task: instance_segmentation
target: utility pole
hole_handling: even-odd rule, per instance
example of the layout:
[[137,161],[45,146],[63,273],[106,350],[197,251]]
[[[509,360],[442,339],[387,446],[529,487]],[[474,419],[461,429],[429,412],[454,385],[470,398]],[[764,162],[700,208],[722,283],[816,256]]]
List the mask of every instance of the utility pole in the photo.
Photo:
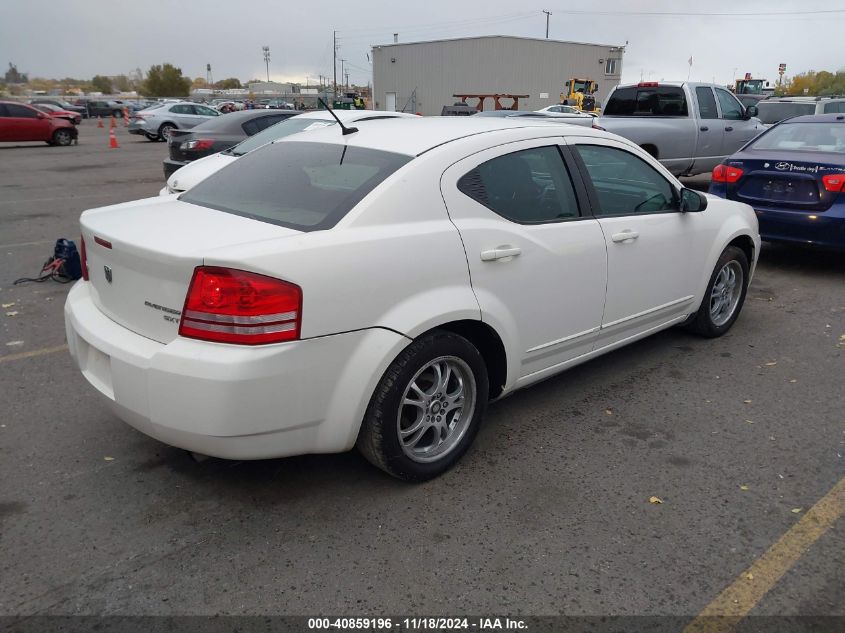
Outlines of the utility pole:
[[349,88],[349,75],[348,70],[345,74],[346,83],[345,81],[346,90],[350,89]]
[[341,63],[341,79],[343,82],[344,73],[345,75],[344,65],[346,60],[343,58],[340,59]]
[[336,94],[337,82],[337,46],[336,31],[333,31],[333,82],[333,90]]
[[262,47],[264,59],[266,65],[267,79],[268,84],[270,80],[269,77],[269,71],[270,51],[269,46],[265,46]]
[[551,12],[546,10],[542,10],[542,13],[546,14],[546,34],[545,36],[547,40],[549,37],[549,17],[551,16]]

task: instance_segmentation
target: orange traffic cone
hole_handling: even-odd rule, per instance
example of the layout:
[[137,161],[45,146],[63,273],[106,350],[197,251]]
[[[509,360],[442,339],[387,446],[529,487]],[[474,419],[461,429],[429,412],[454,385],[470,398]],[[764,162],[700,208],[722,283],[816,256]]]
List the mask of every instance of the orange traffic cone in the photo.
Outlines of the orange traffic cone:
[[111,118],[110,128],[113,129],[116,127],[116,119],[113,114]]
[[104,124],[103,124],[101,116],[98,116],[98,122],[97,127],[100,128],[104,128]]
[[129,125],[129,115],[128,108],[124,106],[123,111],[123,117],[124,127],[128,127]]
[[109,137],[110,149],[115,149],[119,148],[119,146],[113,126],[110,130]]

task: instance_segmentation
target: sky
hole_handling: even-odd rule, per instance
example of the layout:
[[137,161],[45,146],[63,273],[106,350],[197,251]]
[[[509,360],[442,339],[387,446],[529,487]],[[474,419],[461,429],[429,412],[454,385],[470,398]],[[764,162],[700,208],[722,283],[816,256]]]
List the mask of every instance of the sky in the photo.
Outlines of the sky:
[[[206,77],[206,63],[211,64],[214,81],[232,76],[243,80],[266,77],[262,46],[270,46],[270,79],[317,84],[319,75],[332,77],[332,32],[337,31],[338,53],[351,83],[366,84],[372,75],[368,55],[371,45],[391,43],[396,32],[400,42],[478,35],[545,36],[546,18],[543,9],[550,11],[549,38],[625,46],[622,81],[689,79],[727,84],[747,72],[774,82],[779,63],[787,63],[787,75],[813,70],[845,69],[845,0],[628,0],[543,0],[543,6],[509,0],[427,0],[413,3],[399,0],[307,1],[241,0],[150,0],[102,3],[97,0],[64,0],[48,3],[25,0],[1,0],[0,63],[5,71],[10,61],[31,77],[53,78],[127,74],[139,67],[145,71],[153,64],[172,63],[190,77]],[[338,82],[342,81],[341,61],[337,64]]]

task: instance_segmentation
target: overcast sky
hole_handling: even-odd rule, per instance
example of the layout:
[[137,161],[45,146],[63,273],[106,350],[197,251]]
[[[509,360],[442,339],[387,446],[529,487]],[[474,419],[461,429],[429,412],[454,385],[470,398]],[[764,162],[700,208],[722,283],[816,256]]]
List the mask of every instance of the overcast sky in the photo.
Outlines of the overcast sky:
[[189,77],[205,76],[205,63],[211,63],[214,79],[266,77],[261,45],[271,47],[270,78],[317,83],[317,75],[332,75],[332,30],[338,30],[338,58],[346,58],[351,83],[367,83],[371,75],[367,55],[371,45],[393,42],[393,32],[399,32],[399,42],[490,34],[542,37],[546,34],[544,9],[551,10],[550,38],[627,46],[623,64],[623,82],[643,79],[686,79],[692,57],[691,79],[729,83],[736,72],[776,80],[778,63],[788,63],[787,75],[810,70],[845,68],[845,0],[637,0],[551,0],[544,5],[500,0],[463,2],[456,0],[289,1],[259,0],[153,0],[101,2],[94,0],[62,0],[47,3],[30,0],[2,0],[0,27],[0,65],[5,69],[10,61],[32,77],[90,77],[96,74],[115,75],[163,62],[174,63]]

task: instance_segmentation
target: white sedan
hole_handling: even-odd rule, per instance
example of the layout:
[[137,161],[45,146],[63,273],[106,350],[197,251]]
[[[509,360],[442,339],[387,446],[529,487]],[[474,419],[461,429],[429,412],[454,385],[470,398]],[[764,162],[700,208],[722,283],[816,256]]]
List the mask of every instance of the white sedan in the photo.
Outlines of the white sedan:
[[[159,195],[168,195],[187,191],[197,183],[249,152],[266,144],[296,133],[313,130],[328,126],[336,125],[336,121],[328,111],[320,110],[296,115],[269,127],[244,140],[232,148],[191,162],[175,171],[168,179],[165,187],[160,190]],[[365,110],[365,111],[335,111],[341,122],[352,125],[367,121],[394,118],[413,118],[418,115],[399,112]]]
[[349,134],[336,125],[269,144],[232,163],[182,195],[155,198],[86,211],[81,218],[85,278],[73,287],[64,306],[69,349],[84,376],[124,421],[156,439],[191,451],[225,458],[254,459],[358,448],[371,462],[398,478],[421,481],[444,472],[466,452],[478,430],[488,402],[660,330],[682,324],[704,336],[718,336],[730,329],[740,313],[760,248],[757,220],[750,206],[686,190],[660,163],[629,141],[598,130],[532,121],[473,117],[374,121]]

